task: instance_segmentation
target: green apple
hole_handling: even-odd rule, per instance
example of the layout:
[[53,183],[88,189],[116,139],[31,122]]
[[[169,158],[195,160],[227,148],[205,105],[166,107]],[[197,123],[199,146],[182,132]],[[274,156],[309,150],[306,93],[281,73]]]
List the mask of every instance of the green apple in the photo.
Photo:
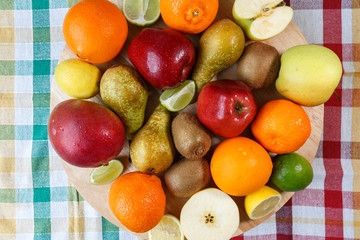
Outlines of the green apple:
[[241,27],[247,35],[249,39],[256,40],[264,40],[273,37],[283,31],[293,18],[293,9],[290,7],[285,5],[285,2],[281,0],[236,0],[233,6],[232,12],[235,20]]
[[327,101],[331,96],[338,85],[342,76],[342,65],[338,56],[331,50],[325,47],[316,45],[298,45],[285,51],[281,57],[281,65],[278,77],[275,83],[277,91],[285,97],[299,104],[306,106],[314,106],[319,105]]

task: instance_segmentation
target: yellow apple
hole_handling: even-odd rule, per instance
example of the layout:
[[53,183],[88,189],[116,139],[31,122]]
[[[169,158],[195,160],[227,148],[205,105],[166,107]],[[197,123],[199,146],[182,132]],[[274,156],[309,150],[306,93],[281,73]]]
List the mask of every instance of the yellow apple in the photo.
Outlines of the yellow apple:
[[288,99],[305,106],[315,106],[326,102],[330,98],[340,81],[342,74],[342,65],[338,56],[330,49],[322,46],[306,44],[308,45],[299,45],[291,48],[284,52],[281,58],[281,65],[278,77],[275,83],[277,89],[279,93]]
[[238,25],[240,25],[249,39],[256,40],[263,40],[268,39],[275,36],[284,30],[289,23],[292,19],[293,15],[293,9],[285,4],[284,0],[235,0],[233,7],[232,12],[234,19]]

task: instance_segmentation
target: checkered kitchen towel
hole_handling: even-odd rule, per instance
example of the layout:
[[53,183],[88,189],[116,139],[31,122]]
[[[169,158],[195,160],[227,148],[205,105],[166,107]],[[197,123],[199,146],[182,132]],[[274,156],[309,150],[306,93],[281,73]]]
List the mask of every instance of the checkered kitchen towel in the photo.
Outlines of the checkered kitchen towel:
[[[68,180],[66,175],[58,161],[51,161],[50,156],[56,155],[48,142],[46,126],[49,115],[50,93],[50,84],[55,66],[65,45],[61,29],[63,19],[67,11],[77,0],[0,0],[0,239],[136,239],[136,237],[121,230],[104,219],[90,206],[81,197]],[[334,96],[325,104],[324,131],[313,166],[315,175],[312,184],[306,189],[295,194],[283,208],[265,222],[235,239],[360,239],[360,0],[291,0],[286,2],[295,10],[294,20],[309,43],[323,45],[335,51],[343,62],[344,76]]]

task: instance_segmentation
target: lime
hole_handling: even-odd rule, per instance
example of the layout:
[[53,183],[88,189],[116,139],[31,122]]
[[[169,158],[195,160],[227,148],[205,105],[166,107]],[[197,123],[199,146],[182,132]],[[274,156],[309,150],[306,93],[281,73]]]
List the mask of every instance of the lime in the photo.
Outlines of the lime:
[[82,60],[78,59],[68,59],[58,64],[55,68],[55,79],[60,89],[70,96],[76,98],[86,99],[95,96],[99,91],[99,84],[101,76],[100,70],[96,66]]
[[147,26],[152,24],[156,22],[158,19],[160,15],[160,0],[123,0],[123,12],[126,19],[131,23],[135,25],[142,26]]
[[101,166],[93,169],[90,174],[90,183],[96,185],[105,184],[110,182],[114,180],[118,177],[119,177],[122,172],[124,168],[123,164],[118,160],[114,159],[109,162],[108,165]]
[[275,156],[274,160],[274,164],[272,174],[270,178],[271,183],[281,190],[286,191],[297,191],[305,189],[312,181],[313,177],[313,170],[311,164],[302,156],[296,153],[291,153],[287,154],[283,154]]
[[263,187],[255,192],[250,194],[246,196],[245,197],[244,203],[245,209],[250,219],[258,219],[263,217],[267,215],[275,209],[281,200],[281,194],[277,191],[274,189],[267,186],[263,186]]
[[166,108],[170,111],[175,112],[179,111],[186,107],[192,100],[195,94],[195,92],[196,86],[194,81],[190,80],[186,80],[179,86],[173,89],[166,90],[161,94],[160,99],[160,103]]
[[181,229],[179,220],[175,217],[172,215],[167,214],[162,217],[162,218],[160,222],[152,229],[148,232],[149,240],[164,240],[162,239],[171,240],[184,240],[184,235]]

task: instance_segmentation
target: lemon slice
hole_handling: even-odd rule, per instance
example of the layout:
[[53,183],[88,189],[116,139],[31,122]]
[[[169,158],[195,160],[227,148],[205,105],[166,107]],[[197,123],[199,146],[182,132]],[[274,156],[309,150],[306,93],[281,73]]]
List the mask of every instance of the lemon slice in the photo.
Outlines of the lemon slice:
[[257,219],[261,218],[267,215],[275,209],[281,200],[281,194],[277,191],[267,186],[264,186],[259,190],[246,196],[244,201],[245,209],[249,218],[254,220]]
[[172,215],[167,214],[162,217],[162,218],[160,222],[152,229],[148,232],[148,234],[149,240],[165,240],[163,239],[170,240],[184,240],[184,235],[181,229],[179,220],[175,217]]
[[110,161],[108,165],[105,166],[101,166],[93,169],[90,174],[90,183],[96,185],[105,184],[110,182],[114,180],[118,177],[119,177],[122,172],[124,168],[124,167],[121,161],[115,159]]
[[192,100],[195,94],[195,92],[196,86],[194,81],[190,80],[186,80],[186,81],[176,88],[172,89],[166,90],[160,95],[160,103],[166,108],[170,111],[175,112],[179,111],[185,108]]
[[142,26],[147,26],[152,24],[156,22],[158,19],[160,15],[160,6],[159,4],[160,0],[123,0],[123,12],[126,19],[131,23],[135,25]]

